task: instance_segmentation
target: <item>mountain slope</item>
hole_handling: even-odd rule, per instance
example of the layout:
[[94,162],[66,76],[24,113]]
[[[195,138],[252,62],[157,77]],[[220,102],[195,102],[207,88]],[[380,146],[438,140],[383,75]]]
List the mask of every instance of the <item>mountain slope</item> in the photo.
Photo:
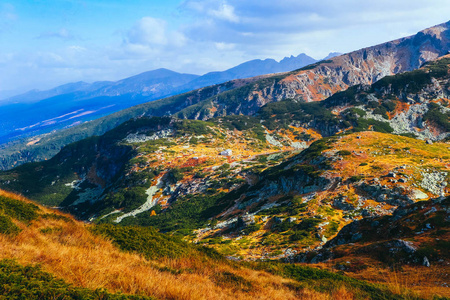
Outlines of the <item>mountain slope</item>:
[[[26,199],[0,191],[1,218],[0,247],[0,296],[8,298],[22,298],[26,295],[27,299],[59,298],[70,299],[159,299],[325,299],[340,297],[354,297],[378,299],[405,299],[407,293],[393,293],[386,286],[374,284],[334,273],[308,267],[260,264],[253,266],[225,260],[213,250],[180,241],[178,238],[158,233],[153,229],[138,227],[93,226],[76,221],[69,216],[31,203]],[[5,232],[5,223],[17,229],[13,232]],[[421,299],[415,296],[411,299]]]
[[[437,140],[442,140],[449,136],[450,130],[448,102],[450,95],[450,75],[449,71],[450,61],[450,56],[444,56],[434,62],[430,62],[420,69],[392,76],[387,76],[372,85],[356,85],[342,92],[337,93],[323,101],[308,103],[303,103],[292,99],[270,103],[260,108],[261,103],[254,101],[239,101],[239,96],[248,91],[248,86],[230,90],[181,110],[176,116],[184,118],[195,118],[206,119],[215,116],[249,113],[260,119],[262,123],[269,128],[276,126],[297,124],[296,127],[310,128],[318,131],[324,136],[329,136],[344,130],[362,131],[374,127],[377,131],[401,134],[407,134],[424,139]],[[262,79],[258,84],[265,84],[270,79]],[[277,117],[272,119],[272,114]]]
[[[225,116],[204,121],[179,119],[171,117],[141,117],[130,120],[99,137],[92,137],[66,146],[52,159],[39,163],[27,164],[0,174],[0,184],[2,188],[19,192],[48,205],[55,205],[72,213],[81,219],[104,223],[151,225],[163,231],[178,232],[198,242],[208,242],[227,254],[252,258],[289,257],[296,251],[320,247],[344,225],[361,218],[391,214],[396,207],[407,205],[419,200],[448,195],[448,171],[450,154],[447,142],[436,142],[449,136],[448,88],[450,84],[450,57],[444,57],[415,71],[384,78],[371,86],[356,86],[320,102],[300,103],[292,100],[270,103],[264,106],[253,116]],[[420,136],[428,141],[389,134],[393,132]],[[186,98],[179,96],[173,98],[174,106]]]
[[253,114],[262,106],[270,102],[274,102],[286,99],[292,99],[302,102],[321,101],[338,92],[358,84],[369,85],[386,76],[417,69],[426,62],[434,60],[447,54],[450,49],[450,21],[420,32],[413,36],[366,48],[326,60],[283,75],[268,77],[233,91],[206,100],[180,112],[181,116],[189,118],[201,118],[206,119],[228,114]]
[[[124,249],[141,253],[153,247],[139,241],[140,236],[150,234],[153,240],[160,236],[156,231],[145,229],[129,229],[129,225],[152,226],[163,232],[182,236],[187,240],[214,248],[233,259],[281,259],[289,261],[319,262],[331,258],[330,264],[323,267],[347,271],[353,276],[380,282],[387,276],[398,276],[386,269],[398,261],[406,277],[419,272],[425,255],[434,268],[429,280],[422,282],[415,280],[412,288],[430,297],[435,293],[446,296],[447,289],[438,287],[447,282],[445,278],[432,281],[439,274],[446,274],[448,258],[444,251],[448,241],[447,203],[440,198],[450,195],[449,184],[450,150],[448,142],[450,115],[448,107],[450,57],[445,56],[414,71],[386,77],[371,85],[357,85],[321,101],[307,103],[291,100],[269,103],[260,108],[256,107],[253,115],[224,115],[204,121],[139,115],[102,135],[89,138],[66,146],[52,159],[38,163],[27,164],[0,174],[0,187],[27,195],[48,205],[56,205],[84,220],[100,224],[98,231],[108,236]],[[234,105],[241,89],[220,85],[198,91],[143,105],[153,110],[186,107],[203,98],[223,99]],[[325,278],[353,285],[361,286],[350,279],[288,265],[262,267],[290,278]],[[364,298],[386,298],[372,287],[364,286]],[[401,257],[402,253],[411,242],[419,251],[411,257]],[[221,269],[232,274],[216,280],[222,283],[243,274]],[[249,285],[239,279],[245,297]],[[309,282],[316,286],[324,287],[324,282]],[[234,81],[246,88],[246,81]],[[398,292],[403,289],[398,285],[392,288]],[[17,230],[9,225],[8,230],[13,233]],[[230,89],[215,96],[222,88]],[[174,264],[178,266],[189,263],[184,261]],[[208,111],[200,111],[199,118]],[[171,244],[176,253],[178,246]],[[418,136],[427,141],[410,137]],[[360,256],[362,250],[368,255]],[[133,243],[125,237],[132,237]]]
[[[257,233],[262,227],[288,247],[319,246],[322,237],[330,238],[339,228],[350,220],[368,216],[389,214],[396,207],[433,196],[447,195],[449,191],[445,184],[448,180],[447,164],[450,153],[445,143],[430,144],[410,138],[374,132],[365,132],[318,140],[300,154],[293,149],[305,146],[321,136],[315,131],[291,127],[270,133],[266,128],[254,126],[260,122],[247,118],[235,118],[227,117],[211,122],[173,120],[169,118],[140,119],[126,123],[101,137],[92,138],[67,146],[51,160],[41,163],[27,164],[0,175],[1,187],[21,192],[43,203],[58,206],[85,220],[154,226],[164,231],[179,231],[185,234],[199,229],[197,238],[206,241],[212,237],[231,234],[232,239],[240,237],[240,230],[251,224],[258,224]],[[288,229],[302,228],[296,220],[308,220],[318,235],[289,238],[296,230],[282,239],[278,235]],[[252,254],[244,252],[246,256],[259,257],[276,250],[266,246],[259,233],[254,241]],[[285,226],[283,230],[273,227],[274,217]],[[212,227],[206,228],[213,219],[220,222]],[[220,153],[227,148],[231,149],[231,155]],[[321,217],[309,221],[319,210]],[[243,254],[235,247],[232,254]],[[287,214],[292,220],[288,222],[283,216]],[[253,237],[253,231],[243,231]]]
[[[418,202],[395,210],[392,215],[381,217],[368,218],[353,222],[343,228],[335,238],[325,244],[323,249],[299,255],[295,260],[315,262],[326,261],[326,264],[336,270],[340,270],[360,279],[374,278],[374,268],[383,275],[376,281],[382,283],[393,281],[406,283],[408,287],[416,286],[418,291],[429,297],[433,294],[438,294],[449,297],[448,281],[450,268],[447,263],[449,259],[450,223],[448,216],[450,197]],[[394,276],[387,270],[380,271],[386,265],[398,270]]]
[[[199,153],[181,154],[171,143],[146,144],[139,140],[138,155],[130,163],[123,175],[114,176],[124,183],[110,191],[106,198],[98,200],[97,204],[103,202],[133,209],[132,202],[150,196],[159,198],[158,205],[135,215],[127,215],[130,210],[105,210],[101,213],[107,218],[96,217],[100,223],[119,222],[122,226],[102,225],[97,229],[131,251],[145,251],[159,255],[168,248],[152,250],[154,246],[139,245],[139,239],[148,229],[131,229],[121,227],[126,224],[152,225],[165,231],[176,232],[205,245],[211,246],[226,254],[250,258],[295,258],[300,253],[320,245],[337,233],[343,225],[363,217],[390,214],[396,206],[413,202],[418,197],[433,195],[436,191],[427,178],[442,171],[446,163],[436,158],[436,153],[448,152],[446,143],[429,145],[413,139],[372,132],[366,132],[318,142],[300,154],[278,153],[257,157],[253,160],[243,157],[243,161],[218,157],[210,171],[209,157],[198,156],[198,166],[193,157]],[[147,277],[162,276],[146,269],[137,262],[133,263],[133,273],[125,277],[113,275],[123,270],[118,261],[134,262],[135,258],[119,255],[100,240],[94,239],[96,252],[89,247],[91,238],[63,220],[55,221],[51,218],[28,227],[18,226],[24,230],[20,238],[28,242],[17,246],[13,240],[2,239],[2,257],[17,258],[24,264],[32,263],[36,252],[41,253],[38,259],[47,269],[78,285],[95,289],[105,276],[138,279],[142,271]],[[73,182],[69,190],[89,193],[88,197],[97,197],[92,188],[106,183],[105,170],[111,169],[111,163],[117,161],[111,154],[117,151],[98,141],[93,149],[72,146],[72,153],[68,149],[50,163],[58,162],[51,174],[47,165],[23,165],[33,178],[43,178],[37,184],[56,188],[46,191],[50,197],[67,179],[62,171],[68,167],[63,163],[73,161],[79,164],[78,170],[87,172],[85,182]],[[193,262],[188,250],[187,258],[168,264],[172,274],[181,265],[191,270],[187,274],[209,274],[201,253],[194,255],[203,262]],[[127,279],[122,279],[121,291],[133,294],[139,292],[159,296],[174,292],[181,293],[180,289],[166,291],[145,281],[144,291],[134,285],[129,288]],[[59,259],[84,274],[88,272],[89,276],[73,277],[61,270]],[[300,277],[302,282],[314,274],[313,270],[289,270],[295,266],[279,266],[289,274],[306,274]],[[191,289],[201,288],[191,280],[181,285],[183,294],[189,291],[191,298],[201,297]],[[187,246],[170,245],[168,255],[185,255]],[[240,276],[252,282],[247,276],[214,263],[214,275],[220,270]],[[94,153],[96,168],[87,169],[90,153]],[[144,139],[145,134],[131,135],[124,129],[123,134],[130,139]],[[72,205],[73,213],[96,205]],[[78,254],[64,249],[76,240]],[[117,281],[107,278],[108,290],[117,291],[114,287]],[[42,240],[46,242],[44,255],[37,250]],[[270,298],[276,297],[270,290],[260,290]],[[172,169],[164,176],[165,168],[158,172],[158,165]],[[103,271],[105,262],[113,274]],[[166,270],[164,264],[157,263],[158,270]],[[315,278],[334,278],[326,273]],[[313,280],[312,285],[318,287],[324,284]],[[169,276],[173,287],[177,278]],[[224,278],[218,286],[230,282]],[[83,252],[85,247],[90,251],[88,256]],[[260,283],[252,283],[258,291]],[[192,150],[197,151],[203,147],[195,148],[191,143]],[[391,155],[379,156],[389,150]],[[157,190],[146,194],[153,186]],[[77,267],[80,262],[78,256],[85,267]],[[362,170],[366,174],[362,177],[358,174]],[[86,258],[90,263],[86,271]],[[326,288],[333,290],[334,283]],[[426,161],[418,163],[418,157]],[[420,185],[419,193],[414,185]],[[411,195],[403,195],[411,189]],[[351,279],[343,279],[352,285]],[[447,196],[449,191],[442,185]],[[380,276],[370,280],[381,280]],[[441,179],[448,182],[448,176]],[[152,242],[154,238],[143,240]],[[267,270],[275,270],[269,265]],[[113,252],[106,255],[105,250]],[[159,160],[152,161],[157,155]],[[141,191],[136,187],[144,187]]]
[[[164,160],[171,161],[176,160],[180,167],[189,162],[175,158],[181,152],[191,158],[204,156],[210,159],[202,168],[211,167],[218,163],[219,153],[229,148],[233,150],[235,159],[256,159],[252,155],[305,148],[314,140],[344,132],[350,133],[370,130],[420,137],[428,142],[446,139],[450,135],[449,124],[448,95],[450,58],[445,57],[418,70],[382,79],[371,86],[356,86],[320,102],[301,103],[291,100],[270,103],[261,108],[254,116],[229,116],[212,119],[208,122],[170,118],[151,118],[141,117],[127,122],[100,137],[93,137],[67,146],[54,158],[43,163],[26,165],[1,174],[1,183],[4,188],[18,191],[48,204],[69,207],[75,202],[80,204],[82,198],[89,197],[90,201],[83,204],[84,208],[72,207],[72,212],[83,218],[99,217],[98,213],[106,209],[124,209],[128,212],[138,208],[131,206],[143,204],[145,196],[141,187],[137,193],[141,196],[132,196],[136,203],[117,206],[121,201],[108,195],[123,186],[131,187],[127,177],[141,168],[133,169],[137,159],[152,172],[141,176],[152,176],[168,172],[162,166],[147,162]],[[192,91],[190,99],[205,97],[217,91],[217,87],[203,89],[204,97]],[[172,98],[174,107],[182,105],[186,98],[183,94]],[[144,105],[158,109],[157,104],[168,104],[163,100]],[[74,191],[68,186],[77,180],[81,180]],[[235,89],[223,93],[220,97],[233,93]],[[148,189],[150,181],[146,180],[143,185]],[[171,155],[157,153],[163,150]],[[197,145],[206,147],[199,150]],[[205,189],[209,184],[202,183]]]
[[8,168],[28,161],[41,160],[49,158],[59,152],[62,147],[70,143],[95,135],[100,135],[128,120],[143,115],[143,110],[151,115],[160,116],[169,115],[174,112],[227,90],[242,86],[253,80],[258,80],[258,78],[253,78],[249,79],[237,80],[221,85],[212,86],[164,99],[150,102],[117,112],[105,117],[81,124],[73,127],[31,138],[24,141],[15,141],[5,145],[0,145],[1,166]]

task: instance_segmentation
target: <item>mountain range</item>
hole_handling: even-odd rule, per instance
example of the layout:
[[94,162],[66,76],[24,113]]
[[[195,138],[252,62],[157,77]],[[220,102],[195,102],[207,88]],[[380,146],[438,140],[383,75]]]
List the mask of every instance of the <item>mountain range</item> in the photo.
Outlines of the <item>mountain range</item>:
[[114,82],[106,81],[92,83],[80,82],[66,84],[46,91],[33,90],[26,93],[2,100],[0,104],[0,144],[17,139],[46,133],[92,120],[137,104],[147,102],[199,88],[224,82],[235,79],[273,73],[292,71],[317,61],[303,53],[295,57],[287,57],[279,62],[272,59],[249,61],[227,70],[220,72],[212,72],[201,76],[190,74],[183,74],[164,69],[154,70]]
[[288,73],[269,75],[234,80],[163,99],[138,105],[98,119],[52,133],[14,142],[1,146],[0,165],[3,170],[25,162],[46,159],[56,154],[62,146],[89,136],[102,134],[127,120],[141,115],[156,116],[175,114],[182,118],[206,119],[222,115],[237,114],[252,115],[267,103],[288,98],[306,102],[323,100],[335,93],[359,84],[370,84],[386,76],[416,69],[426,62],[448,53],[449,49],[450,22],[447,22],[424,30],[412,36],[366,48],[318,62]]

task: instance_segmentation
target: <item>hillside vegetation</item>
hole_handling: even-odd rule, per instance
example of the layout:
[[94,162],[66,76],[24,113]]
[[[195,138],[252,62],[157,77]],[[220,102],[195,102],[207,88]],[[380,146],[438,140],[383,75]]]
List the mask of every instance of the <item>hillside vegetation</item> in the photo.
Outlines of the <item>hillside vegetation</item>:
[[148,297],[159,299],[299,299],[363,299],[367,298],[376,299],[419,299],[404,292],[394,293],[384,286],[353,279],[325,271],[297,266],[287,266],[268,264],[250,265],[246,266],[235,262],[227,261],[213,251],[185,243],[147,228],[86,225],[75,220],[69,216],[35,205],[23,198],[1,191],[0,200],[15,205],[10,211],[2,210],[2,216],[7,218],[19,228],[17,232],[0,234],[0,269],[1,295],[10,298],[41,299],[51,297],[59,299],[149,299]]

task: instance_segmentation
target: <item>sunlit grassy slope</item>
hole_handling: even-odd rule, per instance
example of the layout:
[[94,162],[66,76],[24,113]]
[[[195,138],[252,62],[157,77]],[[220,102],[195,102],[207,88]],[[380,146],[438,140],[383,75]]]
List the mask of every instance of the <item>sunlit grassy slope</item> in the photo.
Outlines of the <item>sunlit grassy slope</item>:
[[[151,229],[136,227],[114,227],[110,225],[95,227],[76,221],[69,216],[36,205],[21,197],[0,191],[0,215],[5,222],[1,223],[0,246],[0,268],[1,294],[11,298],[27,295],[27,299],[41,299],[51,297],[59,299],[142,299],[147,296],[163,299],[355,299],[405,299],[405,292],[394,294],[385,287],[320,270],[292,265],[272,264],[245,265],[227,261],[215,252],[181,242],[174,238],[160,234]],[[131,294],[136,296],[128,296],[117,293]]]

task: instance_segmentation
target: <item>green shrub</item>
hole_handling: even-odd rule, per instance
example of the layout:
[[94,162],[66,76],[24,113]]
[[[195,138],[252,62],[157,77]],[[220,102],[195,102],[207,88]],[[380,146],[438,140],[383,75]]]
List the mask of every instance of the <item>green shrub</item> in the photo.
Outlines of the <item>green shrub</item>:
[[150,297],[119,294],[112,294],[103,289],[99,289],[93,290],[85,288],[76,287],[56,278],[52,275],[41,270],[40,266],[22,266],[12,260],[0,260],[0,299],[25,299],[29,300],[38,299],[78,300],[82,299],[87,300],[101,299],[118,300],[123,300],[154,299]]
[[44,214],[41,216],[44,220],[45,219],[62,220],[68,223],[74,223],[74,221],[69,217],[62,215],[60,215],[52,213],[46,213],[48,214]]
[[275,226],[274,229],[280,232],[285,232],[294,228],[295,226],[296,228],[296,224],[295,224],[287,219],[285,219],[285,220]]
[[447,132],[449,132],[450,130],[450,112],[445,113],[445,114],[440,111],[440,107],[438,104],[434,103],[430,103],[428,112],[424,115],[423,119],[430,122],[435,124]]
[[356,175],[352,176],[347,180],[352,183],[357,182],[365,178],[363,177],[365,176],[359,175]]
[[323,221],[321,220],[323,219],[311,218],[304,218],[296,227],[296,229],[301,230],[310,230],[314,228]]
[[368,114],[363,110],[359,108],[350,108],[349,111],[354,114],[356,114],[360,117],[363,117]]
[[142,255],[149,259],[155,259],[164,257],[175,258],[204,255],[205,257],[209,257],[216,260],[222,260],[223,258],[218,252],[213,249],[196,245],[183,241],[179,237],[161,233],[152,227],[132,226],[120,226],[109,224],[103,224],[92,227],[91,231],[96,234],[102,235],[112,240],[116,246],[123,250],[137,253]]
[[112,207],[116,209],[121,208],[127,208],[122,212],[128,212],[133,210],[139,207],[147,201],[146,188],[139,186],[134,186],[136,187],[123,188],[114,193],[109,193],[100,204],[104,207]]
[[1,234],[14,235],[18,234],[21,231],[19,227],[13,223],[10,217],[2,215],[0,215],[0,232]]
[[4,196],[0,196],[0,210],[3,214],[22,222],[29,222],[38,218],[38,212],[39,208],[35,205],[31,203],[27,203],[23,201],[17,200]]
[[214,275],[214,281],[217,285],[234,289],[236,289],[244,291],[249,292],[253,286],[251,282],[247,280],[243,277],[227,271],[223,271]]
[[382,104],[383,107],[389,112],[393,112],[395,109],[397,105],[396,102],[392,101],[384,101]]
[[94,233],[103,235],[113,240],[114,243],[120,248],[124,250],[139,253],[150,259],[153,259],[163,257],[171,257],[169,258],[183,257],[193,253],[193,248],[190,244],[181,241],[179,238],[172,236],[160,233],[155,229],[151,227],[129,226],[117,226],[110,224],[102,224],[91,228]]
[[253,232],[255,232],[261,229],[261,225],[257,223],[256,223],[248,225],[246,228],[244,228],[243,232],[248,235],[249,234]]
[[269,272],[281,276],[293,279],[299,282],[302,287],[308,287],[316,290],[320,292],[327,292],[331,294],[335,291],[339,290],[341,287],[345,287],[355,295],[355,299],[362,299],[383,300],[390,299],[394,300],[407,299],[420,299],[420,298],[410,294],[404,295],[393,294],[388,287],[380,284],[370,283],[343,275],[320,269],[292,264],[284,264],[276,262],[265,263],[258,263],[255,268],[268,271]]
[[391,133],[394,131],[392,127],[387,122],[383,122],[376,120],[372,119],[368,119],[360,118],[356,120],[356,125],[353,130],[354,132],[365,131],[369,130],[369,127],[372,126],[373,130],[378,132],[385,133]]
[[352,154],[351,151],[347,150],[341,150],[336,153],[339,155],[344,156],[348,156]]
[[125,218],[121,223],[125,225],[132,225],[153,226],[164,232],[185,229],[193,230],[208,223],[208,219],[223,211],[224,208],[229,205],[225,197],[230,197],[230,202],[234,194],[230,192],[227,196],[223,193],[217,193],[219,194],[205,195],[186,195],[188,196],[178,198],[176,202],[168,209],[163,211],[154,217],[144,213],[138,215],[134,218]]
[[182,171],[178,168],[174,168],[170,170],[169,174],[169,178],[170,178],[175,182],[177,182],[183,179],[184,175]]
[[176,129],[177,133],[178,136],[189,135],[205,135],[213,132],[211,130],[208,126],[214,126],[214,124],[213,123],[197,120],[182,120],[174,123],[174,128]]
[[307,231],[303,230],[297,230],[288,238],[292,241],[299,241],[309,237],[310,235]]
[[330,221],[330,222],[326,229],[325,234],[324,232],[325,237],[329,238],[330,237],[337,233],[339,228],[339,223],[338,223],[335,221]]
[[41,233],[46,234],[50,234],[62,232],[62,227],[44,227],[46,228],[41,228],[40,231]]

